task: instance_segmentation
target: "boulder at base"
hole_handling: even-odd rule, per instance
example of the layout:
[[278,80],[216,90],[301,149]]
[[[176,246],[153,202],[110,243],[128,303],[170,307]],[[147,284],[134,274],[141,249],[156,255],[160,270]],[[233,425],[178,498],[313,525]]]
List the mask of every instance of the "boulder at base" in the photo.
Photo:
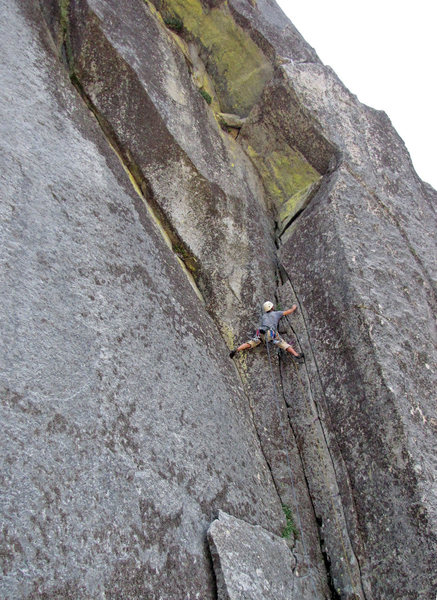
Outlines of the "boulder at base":
[[219,600],[286,600],[310,598],[301,587],[303,579],[299,579],[293,571],[296,565],[296,560],[285,540],[258,526],[251,525],[220,510],[217,519],[212,522],[207,535],[213,560]]

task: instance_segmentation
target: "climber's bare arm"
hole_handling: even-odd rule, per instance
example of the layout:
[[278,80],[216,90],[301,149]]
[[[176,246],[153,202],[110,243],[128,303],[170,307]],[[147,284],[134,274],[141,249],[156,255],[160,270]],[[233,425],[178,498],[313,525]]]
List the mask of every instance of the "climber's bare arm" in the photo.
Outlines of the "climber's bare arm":
[[291,314],[297,310],[297,305],[293,305],[291,308],[284,311],[283,312],[283,316],[287,316],[287,315]]

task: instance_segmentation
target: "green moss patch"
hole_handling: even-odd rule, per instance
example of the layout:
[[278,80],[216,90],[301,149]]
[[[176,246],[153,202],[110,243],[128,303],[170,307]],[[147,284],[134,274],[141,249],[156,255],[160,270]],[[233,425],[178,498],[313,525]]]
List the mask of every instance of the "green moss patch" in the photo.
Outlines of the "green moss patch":
[[290,538],[293,533],[294,538],[299,538],[299,533],[295,524],[291,510],[289,506],[283,504],[282,507],[286,520],[286,526],[282,533],[282,537],[286,539]]
[[164,21],[165,25],[170,29],[174,31],[180,32],[183,28],[183,22],[179,19],[176,17],[168,17],[164,19]]
[[208,104],[211,104],[212,100],[212,98],[210,94],[206,91],[204,89],[200,89],[199,91],[202,96]]

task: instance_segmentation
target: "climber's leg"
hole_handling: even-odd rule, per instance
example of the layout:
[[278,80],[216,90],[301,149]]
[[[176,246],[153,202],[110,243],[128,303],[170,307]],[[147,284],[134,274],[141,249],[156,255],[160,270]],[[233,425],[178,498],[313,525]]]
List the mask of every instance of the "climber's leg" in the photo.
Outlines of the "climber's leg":
[[240,345],[237,349],[231,351],[229,355],[231,359],[232,358],[234,357],[236,353],[242,351],[251,349],[257,346],[261,343],[261,340],[257,337],[253,339]]
[[296,352],[293,347],[284,340],[278,335],[278,337],[274,340],[274,344],[279,346],[282,349],[289,353],[294,357],[299,359],[303,359],[305,354]]

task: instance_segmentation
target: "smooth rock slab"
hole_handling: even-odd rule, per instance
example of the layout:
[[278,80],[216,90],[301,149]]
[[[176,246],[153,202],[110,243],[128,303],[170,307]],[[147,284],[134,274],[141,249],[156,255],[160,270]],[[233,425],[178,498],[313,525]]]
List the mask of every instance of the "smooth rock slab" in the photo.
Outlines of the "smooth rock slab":
[[0,287],[2,299],[0,325],[0,474],[1,554],[0,589],[1,599],[112,600],[211,600],[217,596],[204,533],[219,507],[257,524],[280,531],[285,518],[251,421],[250,410],[224,345],[215,326],[98,127],[57,61],[36,3],[7,2],[0,23],[1,62],[0,67],[0,199]]
[[289,600],[296,597],[293,593],[293,585],[295,577],[292,570],[295,565],[295,560],[285,540],[273,534],[259,526],[253,526],[220,510],[217,518],[210,526],[207,535],[216,576],[219,600]]

